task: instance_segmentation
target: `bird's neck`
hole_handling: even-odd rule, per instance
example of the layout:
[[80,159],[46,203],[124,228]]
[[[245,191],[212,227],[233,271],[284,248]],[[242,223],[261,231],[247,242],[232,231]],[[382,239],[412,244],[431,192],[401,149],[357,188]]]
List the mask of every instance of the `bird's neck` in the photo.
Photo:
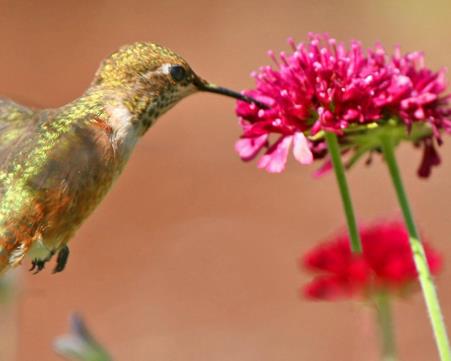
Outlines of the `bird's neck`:
[[85,126],[103,130],[108,133],[111,145],[118,153],[118,155],[122,154],[127,158],[134,147],[141,133],[139,118],[141,110],[137,108],[138,105],[144,107],[136,102],[138,101],[131,102],[128,94],[100,88],[90,88],[85,94],[76,100],[60,109],[59,116],[74,124],[74,126]]
[[154,124],[156,119],[171,107],[162,106],[161,100],[169,99],[166,96],[160,97],[158,93],[137,87],[131,88],[123,86],[119,90],[100,87],[93,87],[89,89],[81,99],[82,102],[86,100],[95,107],[100,106],[110,125],[116,131],[118,135],[124,135],[130,131],[135,131],[140,137]]

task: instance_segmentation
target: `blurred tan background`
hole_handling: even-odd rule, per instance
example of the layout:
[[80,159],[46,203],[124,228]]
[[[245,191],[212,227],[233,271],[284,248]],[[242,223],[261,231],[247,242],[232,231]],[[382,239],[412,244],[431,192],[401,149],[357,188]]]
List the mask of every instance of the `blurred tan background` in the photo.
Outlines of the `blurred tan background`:
[[[313,167],[299,167],[293,161],[282,175],[269,175],[239,160],[232,147],[240,132],[234,113],[234,100],[207,94],[199,94],[185,100],[161,119],[142,140],[122,177],[94,215],[85,223],[71,244],[72,252],[66,272],[52,276],[48,270],[34,277],[26,271],[30,263],[24,265],[15,313],[0,333],[6,334],[5,361],[59,360],[50,347],[55,336],[66,332],[68,315],[75,309],[83,314],[96,335],[119,361],[221,361],[378,360],[371,310],[349,303],[314,303],[299,299],[298,289],[310,276],[297,271],[297,256],[344,224],[334,177],[312,180]],[[0,0],[0,93],[27,104],[45,107],[59,106],[79,96],[88,85],[101,59],[123,44],[139,40],[159,42],[181,53],[198,73],[216,83],[239,90],[254,85],[248,73],[267,62],[266,50],[285,50],[288,35],[303,41],[308,31],[327,32],[340,40],[361,39],[367,47],[380,40],[388,47],[401,43],[404,50],[424,49],[429,66],[451,66],[450,25],[451,1],[356,1],[279,0],[270,2],[230,0],[226,2],[202,1],[50,1]],[[451,257],[451,140],[440,149],[444,163],[427,182],[415,177],[421,154],[407,146],[401,148],[400,159],[417,220],[438,249],[442,250],[448,262]],[[369,221],[379,217],[399,215],[394,195],[380,160],[368,169],[360,165],[348,175],[359,219]],[[437,356],[420,296],[396,304],[398,346],[403,360],[433,360]],[[451,328],[451,267],[447,267],[439,282],[442,304]]]

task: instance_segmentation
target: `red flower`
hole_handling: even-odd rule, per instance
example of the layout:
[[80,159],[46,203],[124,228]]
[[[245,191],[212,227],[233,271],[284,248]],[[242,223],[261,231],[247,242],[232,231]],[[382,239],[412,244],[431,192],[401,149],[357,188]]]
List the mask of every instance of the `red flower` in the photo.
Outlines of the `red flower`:
[[[297,45],[290,39],[293,54],[281,53],[279,61],[272,52],[268,52],[276,65],[275,69],[267,65],[252,75],[256,81],[256,89],[243,92],[268,105],[268,109],[260,109],[257,105],[238,101],[236,111],[244,132],[235,147],[243,160],[252,160],[261,150],[265,152],[257,166],[271,172],[281,172],[284,168],[291,146],[295,157],[301,164],[309,164],[315,159],[323,158],[327,153],[323,132],[329,131],[338,134],[344,153],[359,155],[379,149],[379,143],[367,135],[375,129],[389,125],[399,140],[408,139],[424,146],[424,157],[419,172],[419,176],[428,176],[432,167],[440,162],[434,147],[434,140],[440,145],[442,130],[451,131],[451,113],[448,96],[444,96],[445,86],[444,70],[434,72],[423,65],[423,54],[416,52],[402,55],[398,48],[390,58],[379,44],[365,53],[360,43],[353,41],[349,49],[325,35],[311,34],[309,42]],[[275,135],[277,139],[271,140],[269,135]],[[404,128],[404,132],[399,132],[399,128]]]
[[[409,243],[408,235],[403,225],[397,222],[379,224],[369,227],[362,228],[360,232],[362,241],[363,254],[355,254],[351,253],[348,236],[344,234],[340,235],[309,251],[301,261],[303,267],[316,274],[315,278],[304,287],[304,294],[307,298],[325,300],[330,300],[338,298],[358,296],[369,297],[373,294],[382,291],[389,291],[399,293],[407,289],[416,280],[417,275]],[[437,274],[441,267],[441,256],[424,243],[426,255],[432,274]]]

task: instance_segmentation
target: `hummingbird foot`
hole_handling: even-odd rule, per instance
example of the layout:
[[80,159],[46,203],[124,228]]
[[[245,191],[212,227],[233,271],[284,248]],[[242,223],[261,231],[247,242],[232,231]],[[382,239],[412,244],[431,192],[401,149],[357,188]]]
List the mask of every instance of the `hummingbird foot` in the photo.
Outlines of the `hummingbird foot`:
[[68,259],[70,252],[70,251],[67,245],[64,246],[64,247],[60,249],[57,255],[56,265],[53,271],[53,273],[57,273],[61,272],[65,269]]
[[50,252],[46,258],[42,259],[34,259],[32,262],[32,267],[28,270],[30,271],[34,271],[33,274],[36,274],[42,271],[45,267],[46,263],[50,261],[54,255],[55,253],[55,251],[50,251]]

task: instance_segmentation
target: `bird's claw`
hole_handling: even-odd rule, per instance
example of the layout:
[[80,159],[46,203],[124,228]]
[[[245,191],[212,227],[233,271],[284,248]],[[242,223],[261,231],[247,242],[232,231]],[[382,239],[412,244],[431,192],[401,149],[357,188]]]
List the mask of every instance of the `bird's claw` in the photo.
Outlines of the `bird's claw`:
[[28,270],[30,271],[34,271],[33,274],[36,274],[40,272],[44,269],[47,262],[52,258],[53,254],[52,252],[51,255],[44,259],[34,259],[32,262],[32,267]]
[[[70,253],[69,249],[67,245],[66,245],[60,249],[57,254],[56,265],[52,273],[57,273],[62,272],[65,268],[67,264],[68,258]],[[55,255],[56,251],[52,250],[46,258],[42,259],[35,259],[32,261],[32,265],[29,271],[34,271],[33,274],[37,274],[45,268],[46,263],[50,261],[54,255]]]

